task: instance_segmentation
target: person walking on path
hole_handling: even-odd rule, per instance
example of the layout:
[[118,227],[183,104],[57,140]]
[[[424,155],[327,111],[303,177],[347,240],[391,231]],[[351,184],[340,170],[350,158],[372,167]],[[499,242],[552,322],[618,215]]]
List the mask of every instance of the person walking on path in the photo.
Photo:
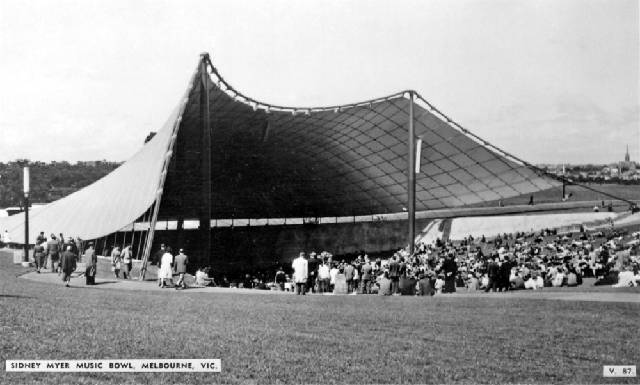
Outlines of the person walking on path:
[[166,248],[165,244],[161,244],[160,248],[154,255],[153,259],[151,263],[153,265],[157,265],[159,269],[161,265],[162,256],[166,253]]
[[62,253],[60,267],[63,274],[63,278],[62,279],[66,287],[69,287],[70,278],[72,273],[76,269],[77,265],[77,256],[72,251],[72,247],[67,245],[67,250]]
[[46,250],[48,257],[50,265],[51,271],[53,273],[57,271],[57,265],[59,260],[60,248],[59,244],[54,234],[51,234],[50,238],[46,245]]
[[187,271],[187,266],[189,262],[187,255],[184,254],[184,250],[180,248],[179,254],[175,256],[174,263],[176,273],[179,275],[178,281],[176,284],[176,290],[180,289],[186,289],[186,284],[184,280],[184,277]]
[[160,263],[160,269],[158,273],[159,285],[161,288],[165,288],[165,284],[169,287],[169,283],[172,279],[173,273],[172,269],[173,265],[173,261],[174,259],[171,253],[171,249],[168,245],[165,249],[165,253],[162,256]]
[[85,279],[87,285],[95,285],[95,277],[97,270],[97,256],[93,247],[93,243],[89,243],[88,247],[85,251],[83,259],[87,267],[85,271]]
[[122,250],[121,254],[122,260],[122,267],[123,279],[130,279],[130,276],[132,268],[132,254],[131,247],[132,246],[128,245]]
[[44,243],[40,241],[35,245],[34,250],[34,260],[36,268],[36,272],[40,274],[40,270],[44,267],[45,257],[45,250]]
[[119,247],[115,246],[114,247],[111,253],[112,270],[114,271],[114,276],[115,274],[116,279],[120,279],[119,274],[122,267],[122,256]]
[[[66,250],[65,241],[63,234],[64,233],[60,233],[58,238],[57,239],[58,244],[58,248],[60,256],[61,258],[61,254]],[[61,267],[59,264],[56,269],[59,275],[62,273]]]

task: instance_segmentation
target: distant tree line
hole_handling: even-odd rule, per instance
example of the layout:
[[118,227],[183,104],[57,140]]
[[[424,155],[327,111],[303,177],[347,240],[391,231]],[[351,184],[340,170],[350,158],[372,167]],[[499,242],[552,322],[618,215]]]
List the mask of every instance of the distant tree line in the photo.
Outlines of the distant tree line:
[[584,183],[605,184],[609,184],[632,185],[640,185],[640,180],[628,179],[624,179],[617,177],[611,177],[608,179],[601,177],[592,177],[574,176],[570,176],[569,179],[577,183]]
[[6,163],[0,162],[0,208],[23,205],[23,167],[28,165],[30,169],[30,202],[35,203],[46,203],[54,201],[72,193],[96,181],[109,173],[119,166],[120,162],[98,161],[78,162],[74,164],[65,161],[48,163],[40,162],[33,162],[26,159],[22,159]]

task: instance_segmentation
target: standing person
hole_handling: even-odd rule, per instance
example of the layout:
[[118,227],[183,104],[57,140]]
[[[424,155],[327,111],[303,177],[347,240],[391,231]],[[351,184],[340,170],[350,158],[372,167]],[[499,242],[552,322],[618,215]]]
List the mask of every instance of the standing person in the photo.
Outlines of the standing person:
[[128,245],[122,250],[121,254],[122,260],[122,266],[123,278],[126,279],[130,279],[130,273],[132,269],[132,254],[131,247],[132,246]]
[[316,257],[316,253],[311,251],[310,256],[308,263],[308,274],[307,287],[307,291],[314,293],[316,292],[316,288],[317,272],[319,267],[320,261]]
[[[66,249],[65,244],[63,233],[59,233],[59,237],[57,238],[59,254],[61,255]],[[58,274],[59,276],[62,272],[60,265],[59,263],[56,270]]]
[[34,260],[36,267],[36,272],[40,274],[40,270],[44,267],[45,257],[45,251],[44,244],[41,240],[35,245],[34,250]]
[[443,269],[445,277],[445,283],[443,293],[453,293],[456,291],[455,286],[455,280],[458,269],[457,264],[454,259],[454,255],[450,253],[447,256],[443,264]]
[[36,240],[36,244],[41,244],[46,242],[46,238],[43,231],[41,231]]
[[57,266],[59,259],[60,247],[58,242],[54,234],[51,234],[51,237],[47,243],[46,248],[48,257],[50,264],[52,274],[57,271]]
[[277,287],[279,291],[284,291],[284,287],[286,280],[286,275],[281,266],[280,266],[277,271],[275,275],[275,279],[274,280]]
[[292,264],[292,267],[294,271],[294,281],[298,295],[306,295],[306,284],[308,277],[308,263],[305,257],[304,252],[300,252],[299,257],[295,259]]
[[319,266],[318,271],[318,277],[319,293],[323,294],[329,291],[331,275],[330,274],[330,270],[329,266],[326,261],[322,261],[324,262]]
[[89,243],[88,247],[85,251],[83,258],[87,266],[85,273],[85,281],[86,285],[95,285],[95,277],[97,270],[97,256],[93,247],[93,243]]
[[499,270],[499,287],[501,291],[508,291],[510,285],[509,281],[511,270],[511,264],[508,258],[506,258],[500,263]]
[[488,283],[485,292],[493,291],[493,292],[497,291],[498,286],[499,274],[500,268],[497,262],[497,258],[493,259],[490,258],[487,268]]
[[166,283],[167,288],[169,285],[169,281],[172,281],[173,254],[172,256],[171,252],[171,248],[167,246],[164,251],[165,251],[160,261],[160,269],[158,274],[159,282],[159,287],[164,288]]
[[361,282],[362,274],[362,270],[363,260],[361,255],[358,255],[354,262],[353,263],[355,269],[354,276],[354,292],[358,293],[362,293],[360,282]]
[[61,261],[60,266],[61,270],[63,273],[63,277],[62,279],[66,287],[69,287],[70,278],[72,273],[76,268],[77,256],[72,251],[72,247],[68,245],[66,251],[62,253]]
[[391,289],[392,295],[399,295],[399,285],[400,269],[400,265],[398,262],[398,256],[393,256],[389,263],[388,269],[389,269],[388,273],[388,277],[391,282]]
[[162,256],[166,253],[166,248],[165,244],[161,244],[160,248],[154,255],[153,259],[151,263],[153,265],[157,265],[159,268],[161,265]]
[[330,271],[330,280],[329,291],[332,292],[334,290],[338,273],[339,273],[339,270],[335,264],[331,262],[329,262],[330,266],[331,266]]
[[346,281],[347,289],[347,294],[350,294],[354,288],[355,268],[352,263],[347,263],[344,267],[344,272]]
[[372,266],[369,259],[365,254],[364,263],[361,268],[362,273],[361,276],[361,284],[360,282],[361,289],[362,294],[371,294]]
[[122,256],[119,247],[115,246],[114,246],[111,253],[112,271],[113,269],[116,279],[119,279],[119,273],[122,267]]
[[67,246],[71,246],[72,249],[71,250],[75,255],[79,255],[79,250],[77,245],[74,239],[73,238],[69,238],[69,240]]
[[180,249],[179,254],[175,256],[174,263],[176,273],[179,275],[178,281],[176,285],[176,290],[180,288],[186,289],[186,284],[184,281],[184,276],[187,271],[187,266],[189,262],[188,257],[184,253],[184,249]]
[[66,243],[65,239],[63,235],[63,233],[59,233],[58,242],[60,247],[60,251],[61,253],[66,250],[66,246],[65,248]]

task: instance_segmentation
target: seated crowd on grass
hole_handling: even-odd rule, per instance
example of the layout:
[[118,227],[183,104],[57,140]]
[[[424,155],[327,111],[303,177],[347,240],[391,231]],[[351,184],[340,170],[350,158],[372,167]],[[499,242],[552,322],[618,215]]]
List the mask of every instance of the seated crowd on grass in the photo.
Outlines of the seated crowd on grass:
[[330,253],[322,252],[319,256],[312,252],[307,260],[303,252],[296,260],[304,259],[307,263],[299,270],[295,259],[292,267],[293,273],[288,276],[282,268],[278,270],[272,284],[262,284],[260,288],[290,291],[302,294],[310,293],[363,294],[377,293],[382,295],[401,294],[405,295],[450,293],[460,289],[470,291],[482,290],[489,292],[528,289],[537,290],[546,287],[578,286],[582,284],[583,278],[596,278],[596,284],[608,284],[620,286],[636,286],[640,281],[638,270],[640,234],[636,233],[630,235],[613,231],[607,234],[600,232],[586,232],[558,234],[556,230],[545,230],[535,233],[502,234],[492,239],[468,237],[460,241],[452,242],[437,241],[433,244],[420,244],[415,253],[410,256],[406,249],[400,250],[388,259],[371,259],[364,253],[351,261],[335,260]]
[[428,295],[454,292],[458,290],[492,292],[527,289],[537,290],[547,287],[580,286],[584,278],[596,278],[596,284],[626,286],[634,286],[640,283],[639,258],[640,233],[629,234],[613,231],[607,232],[584,232],[561,234],[549,229],[540,232],[503,234],[492,239],[468,237],[459,241],[437,241],[432,244],[420,243],[412,256],[405,248],[398,251],[388,258],[370,258],[364,252],[350,260],[336,258],[329,252],[301,254],[290,266],[281,266],[275,273],[262,271],[229,280],[224,275],[213,279],[209,268],[196,271],[194,286],[216,286],[273,290],[303,294],[310,293],[404,295]]

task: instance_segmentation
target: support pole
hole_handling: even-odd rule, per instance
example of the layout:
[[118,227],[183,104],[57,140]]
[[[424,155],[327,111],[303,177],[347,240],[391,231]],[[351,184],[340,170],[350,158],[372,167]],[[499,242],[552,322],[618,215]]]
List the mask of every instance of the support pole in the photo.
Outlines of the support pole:
[[25,165],[23,175],[23,189],[24,195],[25,217],[25,225],[24,248],[23,265],[30,263],[29,262],[29,204],[30,182],[30,176],[29,167]]
[[25,193],[24,203],[25,207],[25,237],[23,262],[28,264],[29,260],[29,197],[28,193]]
[[150,221],[145,238],[139,279],[144,280],[147,268],[147,264],[150,256],[154,238],[155,229],[156,225],[166,178],[173,151],[183,114],[185,110],[193,85],[197,80],[198,73],[201,69],[203,58],[201,58],[196,71],[188,88],[178,117],[174,123],[172,134],[172,138],[165,154],[164,161],[156,195],[155,201],[148,211]]
[[212,265],[211,244],[211,225],[210,227],[212,206],[211,197],[212,188],[211,183],[211,130],[209,104],[209,84],[210,80],[208,77],[207,66],[209,58],[208,54],[205,53],[201,55],[200,68],[201,82],[200,105],[201,133],[201,205],[199,221],[199,225],[201,237],[201,252],[202,258],[207,260],[209,265]]
[[409,250],[410,254],[413,254],[415,250],[415,197],[416,181],[415,183],[416,154],[414,120],[414,107],[413,103],[414,97],[414,91],[409,91],[409,113],[408,136],[408,205],[409,241]]

